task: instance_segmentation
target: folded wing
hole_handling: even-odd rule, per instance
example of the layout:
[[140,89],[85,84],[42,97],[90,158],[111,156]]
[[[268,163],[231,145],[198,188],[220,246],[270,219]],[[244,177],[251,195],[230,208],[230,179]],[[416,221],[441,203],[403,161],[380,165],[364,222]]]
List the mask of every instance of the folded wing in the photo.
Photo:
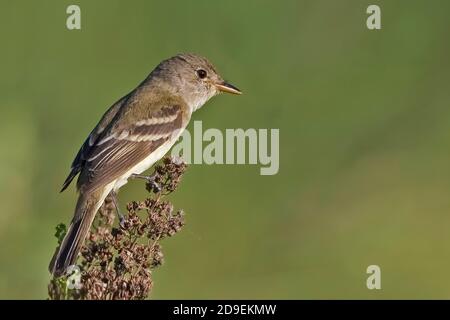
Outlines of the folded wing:
[[175,134],[183,128],[183,116],[181,106],[168,106],[162,108],[149,117],[138,121],[129,126],[123,127],[119,127],[105,135],[92,146],[80,175],[78,186],[83,192],[88,191],[92,191],[113,181],[121,176],[146,158],[153,152],[164,144],[171,142]]

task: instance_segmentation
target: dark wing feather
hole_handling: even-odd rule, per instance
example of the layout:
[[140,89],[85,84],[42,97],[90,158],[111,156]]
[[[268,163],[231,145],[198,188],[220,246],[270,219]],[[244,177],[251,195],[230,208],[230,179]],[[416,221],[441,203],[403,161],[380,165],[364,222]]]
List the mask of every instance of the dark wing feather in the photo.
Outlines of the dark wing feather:
[[107,110],[97,125],[92,131],[87,138],[81,147],[72,163],[70,172],[68,176],[64,182],[60,192],[62,192],[69,186],[71,182],[74,178],[82,169],[85,163],[86,158],[87,158],[91,151],[92,146],[97,142],[97,140],[104,131],[109,125],[117,113],[120,108],[129,98],[130,94],[123,97]]
[[139,121],[130,127],[115,129],[107,135],[103,135],[91,149],[89,156],[86,160],[78,182],[78,187],[83,189],[83,192],[92,191],[113,181],[121,176],[147,157],[154,151],[165,143],[170,141],[174,134],[184,126],[182,109],[178,106],[162,108],[150,118]]
[[81,147],[72,163],[71,168],[71,170],[69,174],[65,180],[61,189],[60,192],[63,192],[70,184],[76,175],[80,172],[82,167],[84,163],[85,156],[89,151],[90,147],[89,142],[92,138],[90,137],[93,137],[94,131],[88,136],[88,137]]

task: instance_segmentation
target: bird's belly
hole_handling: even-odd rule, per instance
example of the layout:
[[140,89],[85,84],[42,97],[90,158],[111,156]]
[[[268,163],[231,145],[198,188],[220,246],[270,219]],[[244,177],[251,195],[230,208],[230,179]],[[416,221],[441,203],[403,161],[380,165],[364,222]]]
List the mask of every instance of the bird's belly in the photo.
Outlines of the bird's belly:
[[176,141],[181,133],[178,134],[168,142],[159,147],[143,160],[137,164],[123,175],[117,179],[113,189],[116,191],[121,187],[126,184],[129,177],[133,174],[139,174],[145,171],[151,167],[155,163],[163,157],[170,149]]

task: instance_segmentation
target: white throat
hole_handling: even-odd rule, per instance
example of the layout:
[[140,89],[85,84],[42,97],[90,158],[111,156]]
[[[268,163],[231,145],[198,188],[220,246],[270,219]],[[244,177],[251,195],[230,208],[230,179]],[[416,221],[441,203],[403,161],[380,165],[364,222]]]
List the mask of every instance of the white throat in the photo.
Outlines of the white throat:
[[202,98],[197,99],[189,104],[190,110],[191,108],[191,113],[197,110],[203,106],[210,98],[211,97],[206,96],[200,97]]

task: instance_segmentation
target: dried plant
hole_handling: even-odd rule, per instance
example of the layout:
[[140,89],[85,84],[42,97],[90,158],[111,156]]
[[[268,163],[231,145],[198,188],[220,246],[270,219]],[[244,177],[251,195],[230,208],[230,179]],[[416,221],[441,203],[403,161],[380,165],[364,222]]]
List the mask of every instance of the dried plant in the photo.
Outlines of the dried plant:
[[[100,210],[82,249],[75,268],[69,270],[69,274],[59,278],[52,278],[48,287],[50,299],[75,299],[79,300],[90,299],[100,299],[104,300],[119,299],[127,300],[136,299],[144,299],[148,297],[153,285],[152,276],[152,270],[163,263],[164,258],[161,248],[160,242],[164,237],[172,236],[184,226],[184,215],[182,209],[174,213],[173,205],[169,202],[164,200],[165,196],[175,191],[186,168],[186,164],[178,158],[164,158],[161,165],[155,166],[154,181],[160,188],[155,188],[155,183],[147,183],[146,187],[150,194],[149,198],[140,202],[133,201],[127,205],[127,213],[119,227],[114,225],[116,210],[112,200],[108,197]],[[65,233],[65,225],[57,225],[57,231],[55,235],[60,243]]]

